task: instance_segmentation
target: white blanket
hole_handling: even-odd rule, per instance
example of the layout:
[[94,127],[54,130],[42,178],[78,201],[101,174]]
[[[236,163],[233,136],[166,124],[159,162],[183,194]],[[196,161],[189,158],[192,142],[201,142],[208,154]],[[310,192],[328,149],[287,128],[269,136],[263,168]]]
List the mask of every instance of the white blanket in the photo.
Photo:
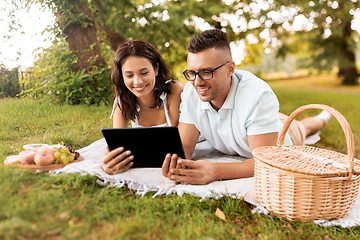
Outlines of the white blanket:
[[[154,192],[153,197],[164,194],[177,193],[180,197],[185,193],[204,198],[217,198],[225,196],[230,196],[238,198],[242,198],[247,202],[257,207],[252,211],[266,214],[269,212],[256,202],[254,186],[254,178],[249,178],[221,181],[215,181],[206,185],[198,185],[180,184],[163,177],[160,168],[138,168],[130,169],[121,174],[113,175],[109,175],[102,170],[102,161],[106,148],[106,140],[100,139],[88,146],[77,151],[83,156],[83,161],[75,163],[69,164],[62,169],[50,172],[53,174],[66,173],[73,173],[78,172],[84,174],[90,174],[98,177],[98,184],[104,186],[109,184],[109,187],[121,187],[126,184],[131,189],[136,190],[138,194],[143,195],[148,192]],[[205,141],[198,143],[193,155],[193,159],[204,159],[213,162],[236,162],[245,160],[238,156],[231,156],[225,155],[213,149],[209,143]],[[360,225],[360,196],[358,195],[354,208],[350,211],[348,215],[343,218],[333,221],[319,220],[313,221],[317,224],[323,226],[330,226],[339,225],[343,227],[350,227]]]

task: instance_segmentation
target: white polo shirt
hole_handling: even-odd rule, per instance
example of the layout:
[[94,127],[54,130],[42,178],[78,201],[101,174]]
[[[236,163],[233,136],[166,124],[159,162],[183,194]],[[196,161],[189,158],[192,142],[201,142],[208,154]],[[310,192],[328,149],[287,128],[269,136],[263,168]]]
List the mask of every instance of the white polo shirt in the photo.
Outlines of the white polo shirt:
[[[279,107],[279,103],[276,96],[268,84],[248,71],[236,70],[232,77],[231,87],[227,97],[222,107],[217,111],[213,108],[209,102],[202,102],[199,97],[198,94],[190,82],[186,84],[181,95],[182,101],[180,107],[181,112],[179,122],[183,123],[192,124],[197,128],[208,142],[216,149],[228,155],[239,155],[248,158],[252,158],[252,155],[247,138],[248,135],[256,135],[276,132],[280,132],[283,125],[278,116]],[[288,135],[285,138],[285,144],[292,145],[291,141]]]

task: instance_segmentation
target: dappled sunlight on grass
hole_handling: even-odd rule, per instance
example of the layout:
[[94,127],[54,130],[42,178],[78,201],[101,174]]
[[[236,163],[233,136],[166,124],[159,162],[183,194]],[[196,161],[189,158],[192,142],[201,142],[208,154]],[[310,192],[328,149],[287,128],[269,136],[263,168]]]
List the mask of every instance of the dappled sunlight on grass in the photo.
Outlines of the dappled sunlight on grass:
[[[359,116],[360,108],[360,91],[355,88],[348,91],[338,90],[332,87],[331,91],[319,90],[311,90],[294,86],[286,88],[286,86],[295,80],[284,81],[285,84],[281,86],[270,84],[278,97],[280,104],[280,111],[288,115],[292,113],[296,109],[301,106],[309,104],[324,104],[332,107],[339,111],[347,120],[353,132],[355,144],[355,154],[356,158],[360,159],[360,120]],[[315,145],[316,147],[325,148],[346,154],[347,150],[346,142],[344,134],[339,124],[335,118],[333,117],[323,129],[321,135],[321,141]],[[300,114],[296,119],[301,119],[305,117],[318,114],[321,110],[309,110]]]
[[286,79],[274,80],[268,80],[269,85],[273,88],[280,88],[301,89],[316,90],[323,91],[340,92],[349,93],[360,94],[360,83],[356,86],[349,86],[341,85],[341,80],[335,76],[331,75],[324,74],[322,75],[303,77]]

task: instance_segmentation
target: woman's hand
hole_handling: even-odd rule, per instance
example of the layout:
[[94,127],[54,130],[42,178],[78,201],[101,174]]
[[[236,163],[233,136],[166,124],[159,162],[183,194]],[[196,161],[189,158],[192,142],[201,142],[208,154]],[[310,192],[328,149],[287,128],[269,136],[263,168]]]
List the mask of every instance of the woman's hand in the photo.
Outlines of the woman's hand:
[[133,164],[133,162],[131,162],[134,158],[134,157],[129,150],[124,152],[124,148],[122,147],[115,149],[114,150],[110,152],[107,146],[107,151],[105,156],[103,159],[103,165],[102,167],[105,172],[111,175],[118,174],[123,172],[130,168]]

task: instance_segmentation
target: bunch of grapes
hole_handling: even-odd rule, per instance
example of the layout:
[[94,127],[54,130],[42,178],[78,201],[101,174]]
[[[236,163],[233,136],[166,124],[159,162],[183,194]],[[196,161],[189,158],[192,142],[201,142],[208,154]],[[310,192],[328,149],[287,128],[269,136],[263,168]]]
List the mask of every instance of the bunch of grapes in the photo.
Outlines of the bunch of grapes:
[[75,155],[74,161],[75,160],[81,155],[79,153],[72,149],[70,145],[67,144],[66,147],[69,149],[70,153],[74,153]]
[[79,153],[75,152],[69,145],[64,146],[66,147],[55,148],[55,152],[54,155],[55,159],[55,163],[60,164],[65,164],[65,165],[75,160],[79,157]]

